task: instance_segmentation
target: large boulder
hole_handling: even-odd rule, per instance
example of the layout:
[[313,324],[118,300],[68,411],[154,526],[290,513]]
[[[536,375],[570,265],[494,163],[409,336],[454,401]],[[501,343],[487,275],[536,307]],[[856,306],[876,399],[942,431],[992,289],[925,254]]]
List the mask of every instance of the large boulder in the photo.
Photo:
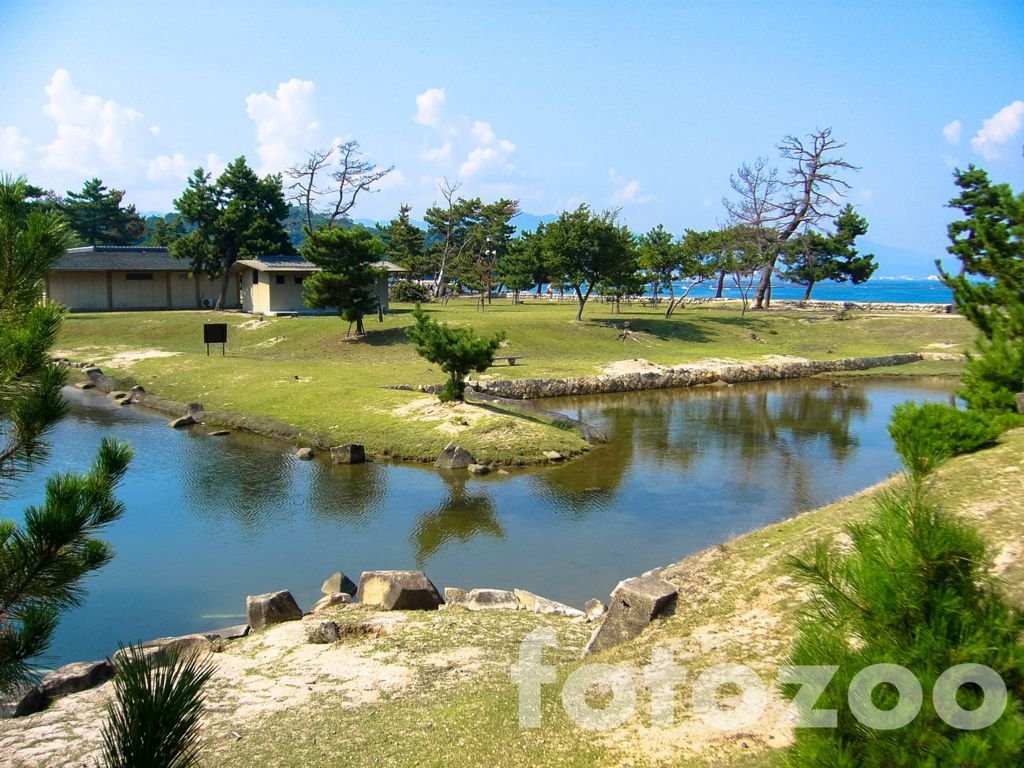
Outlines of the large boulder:
[[462,604],[469,610],[473,611],[488,610],[519,610],[519,604],[513,591],[497,589],[477,588],[468,591]]
[[263,629],[270,625],[288,621],[301,620],[303,614],[291,593],[287,590],[246,597],[247,624],[255,631]]
[[0,719],[27,716],[41,711],[46,707],[47,699],[39,687],[23,682],[14,686],[12,690],[0,695]]
[[71,663],[51,672],[44,676],[40,682],[39,687],[43,694],[50,700],[97,687],[110,679],[114,674],[114,668],[109,660],[104,659],[100,661]]
[[514,589],[514,595],[518,602],[520,609],[540,614],[552,614],[578,618],[585,617],[585,612],[567,605],[535,594],[526,590]]
[[362,573],[359,588],[360,601],[364,605],[375,607],[385,610],[433,610],[438,608],[443,601],[435,586],[422,571],[367,571]]
[[358,587],[349,577],[339,570],[333,574],[324,581],[322,585],[321,590],[324,595],[330,595],[334,593],[346,593],[354,597],[356,595]]
[[333,464],[353,464],[364,463],[366,459],[364,446],[359,444],[347,444],[330,448],[331,460]]
[[191,426],[197,423],[191,415],[186,415],[173,419],[168,422],[168,426],[175,429]]
[[[172,656],[183,657],[208,654],[214,649],[209,635],[196,633],[187,635],[160,638],[145,642],[141,644],[141,654],[148,658],[152,658],[157,666],[166,665]],[[113,665],[116,669],[127,655],[128,649],[119,649],[112,657]]]
[[248,635],[250,631],[250,627],[245,623],[240,625],[235,625],[219,629],[204,633],[209,640],[228,640],[239,639]]
[[472,465],[477,463],[473,456],[463,448],[453,443],[449,443],[437,458],[434,466],[439,469],[465,469]]
[[670,583],[652,574],[625,580],[619,583],[611,594],[610,607],[602,623],[594,633],[584,651],[584,656],[615,646],[639,636],[657,615],[675,603],[679,591]]

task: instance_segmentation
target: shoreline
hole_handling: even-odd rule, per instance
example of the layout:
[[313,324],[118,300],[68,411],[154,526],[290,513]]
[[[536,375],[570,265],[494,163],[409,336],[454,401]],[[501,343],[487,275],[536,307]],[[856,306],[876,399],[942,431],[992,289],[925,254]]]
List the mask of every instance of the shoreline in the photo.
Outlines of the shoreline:
[[[780,355],[747,362],[718,361],[668,366],[649,366],[653,369],[577,377],[526,379],[467,380],[468,404],[497,410],[511,418],[539,419],[560,428],[576,431],[589,443],[603,442],[603,436],[588,425],[569,419],[563,419],[533,403],[544,398],[712,386],[729,386],[734,384],[812,378],[826,374],[838,374],[896,367],[924,361],[961,362],[965,357],[959,353],[911,352],[889,355],[816,360]],[[148,393],[141,384],[105,374],[101,369],[63,359],[57,361],[72,369],[80,370],[92,387],[106,395],[116,392],[126,392],[125,402],[174,418],[199,411],[203,423],[222,428],[231,428],[305,448],[327,451],[332,447],[327,437],[266,416],[236,412],[205,410],[200,403],[187,404]],[[435,461],[436,456],[385,456],[388,460],[427,463]],[[546,461],[533,461],[519,455],[513,463],[491,462],[496,466],[544,465]],[[430,393],[432,388],[408,386],[408,390]]]
[[[383,612],[359,604],[343,605],[211,646],[219,670],[207,693],[211,704],[204,718],[204,765],[257,760],[267,765],[286,756],[310,765],[353,765],[367,754],[391,755],[393,764],[410,764],[423,738],[428,745],[450,743],[451,734],[485,733],[469,747],[476,761],[522,736],[515,715],[516,690],[507,677],[523,638],[542,627],[556,640],[544,658],[559,675],[544,687],[545,705],[538,755],[574,754],[586,764],[618,765],[628,757],[687,765],[748,766],[751,756],[771,755],[791,742],[792,726],[785,718],[785,702],[773,691],[761,718],[737,734],[705,728],[685,709],[681,723],[653,728],[640,717],[628,720],[600,740],[553,715],[565,679],[590,662],[579,657],[596,622],[511,609]],[[768,685],[778,665],[785,663],[803,595],[786,571],[785,556],[818,539],[843,547],[845,525],[868,514],[874,498],[899,477],[895,475],[834,502],[761,527],[648,572],[670,583],[686,600],[656,616],[637,638],[599,652],[592,660],[641,674],[657,648],[674,647],[692,680],[715,664],[745,664]],[[946,508],[977,523],[995,555],[996,569],[1016,603],[1024,597],[1022,474],[1024,428],[1007,432],[997,446],[955,459],[938,471],[933,488]],[[13,765],[62,764],[87,760],[96,748],[95,725],[103,718],[112,683],[55,699],[48,709],[28,717],[0,721],[0,742],[15,758]],[[347,630],[341,642],[312,645],[307,633],[326,619]],[[336,722],[340,705],[345,713],[346,740],[308,739]],[[685,701],[688,683],[682,682],[678,693]],[[392,755],[391,744],[411,746]],[[196,648],[212,642],[192,636]],[[421,729],[424,722],[444,724],[438,728]],[[366,746],[350,753],[349,744]]]

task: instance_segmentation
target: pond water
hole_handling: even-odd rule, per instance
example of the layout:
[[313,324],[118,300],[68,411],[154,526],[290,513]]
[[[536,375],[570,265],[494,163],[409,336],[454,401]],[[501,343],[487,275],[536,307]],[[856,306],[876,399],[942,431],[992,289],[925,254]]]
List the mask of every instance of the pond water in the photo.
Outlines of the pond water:
[[69,390],[72,412],[53,432],[51,460],[4,487],[0,516],[20,520],[26,504],[41,502],[44,479],[51,471],[86,470],[105,434],[129,441],[137,453],[119,493],[128,513],[107,532],[118,553],[108,566],[88,579],[86,604],[64,615],[46,665],[104,657],[121,643],[244,623],[245,595],[288,588],[305,609],[318,597],[321,580],[340,568],[357,581],[361,570],[423,568],[438,586],[523,588],[579,606],[589,597],[605,598],[620,579],[666,564],[737,534],[840,498],[882,479],[898,467],[885,427],[894,405],[907,399],[950,401],[955,381],[848,379],[846,388],[833,388],[828,381],[812,380],[548,400],[542,404],[598,426],[610,439],[582,458],[565,464],[479,477],[402,464],[333,465],[297,460],[288,446],[242,434],[216,438],[167,429],[162,417],[113,405],[100,395]]

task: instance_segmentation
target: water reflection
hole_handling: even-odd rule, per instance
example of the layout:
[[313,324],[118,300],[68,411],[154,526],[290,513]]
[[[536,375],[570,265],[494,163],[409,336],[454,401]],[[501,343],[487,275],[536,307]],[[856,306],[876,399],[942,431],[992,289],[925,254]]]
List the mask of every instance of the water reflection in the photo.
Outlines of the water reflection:
[[489,493],[478,485],[468,488],[468,475],[453,471],[439,472],[445,488],[445,496],[440,504],[419,516],[410,537],[415,548],[417,565],[422,568],[430,558],[449,543],[455,540],[465,545],[477,536],[485,536],[504,541],[505,533],[498,519],[498,512],[495,502]]
[[89,579],[87,604],[64,617],[53,652],[58,661],[103,657],[125,641],[217,628],[244,609],[245,596],[288,587],[303,606],[314,601],[323,578],[339,568],[352,575],[368,569],[424,567],[437,585],[522,587],[574,605],[609,593],[618,580],[675,560],[748,530],[841,497],[880,480],[898,467],[885,427],[893,406],[907,399],[948,400],[956,382],[849,380],[849,388],[832,388],[827,381],[800,381],[714,389],[662,391],[544,402],[600,428],[611,440],[569,463],[482,477],[406,465],[374,464],[342,466],[296,460],[292,448],[239,434],[217,439],[166,428],[164,418],[113,405],[102,396],[72,391],[73,415],[55,428],[49,463],[26,473],[9,500],[0,497],[0,516],[20,519],[25,506],[40,501],[45,477],[55,471],[86,470],[105,434],[129,441],[137,451],[119,494],[129,510],[107,533],[118,553],[110,565]]
[[363,527],[367,525],[381,512],[388,493],[388,467],[372,462],[356,465],[327,465],[319,463],[308,464],[308,508],[311,514],[319,518]]

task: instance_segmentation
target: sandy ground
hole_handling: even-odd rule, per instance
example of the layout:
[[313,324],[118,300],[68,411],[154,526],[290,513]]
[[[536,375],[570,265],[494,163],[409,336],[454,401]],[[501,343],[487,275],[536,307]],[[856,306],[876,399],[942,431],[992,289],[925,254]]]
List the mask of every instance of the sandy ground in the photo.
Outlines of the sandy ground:
[[[263,632],[228,643],[222,652],[214,653],[215,674],[207,686],[203,736],[208,745],[245,737],[267,715],[306,704],[313,696],[330,695],[332,704],[344,708],[357,707],[402,694],[415,686],[421,670],[440,669],[453,681],[469,676],[480,667],[481,653],[475,648],[454,648],[442,654],[399,657],[379,652],[373,639],[416,626],[406,613],[375,613],[358,609],[346,609],[359,612],[370,632],[345,637],[340,643],[314,645],[305,641],[305,626],[326,619],[325,614],[275,626]],[[113,695],[113,684],[109,682],[98,688],[59,699],[43,712],[27,717],[0,721],[0,766],[36,767],[94,765],[99,756],[101,738],[98,724],[104,722],[107,703]]]
[[[146,359],[176,356],[181,353],[150,349],[138,349],[115,353],[113,356],[92,357],[92,362],[98,365],[106,364],[116,368],[129,367],[133,364]],[[90,348],[85,347],[74,350],[54,350],[50,355],[55,358],[64,357],[71,359],[81,359],[83,352],[87,352]]]
[[413,419],[424,422],[436,422],[436,430],[447,435],[457,435],[477,422],[491,414],[486,410],[464,402],[440,403],[435,395],[428,395],[393,409],[390,413],[402,419]]

